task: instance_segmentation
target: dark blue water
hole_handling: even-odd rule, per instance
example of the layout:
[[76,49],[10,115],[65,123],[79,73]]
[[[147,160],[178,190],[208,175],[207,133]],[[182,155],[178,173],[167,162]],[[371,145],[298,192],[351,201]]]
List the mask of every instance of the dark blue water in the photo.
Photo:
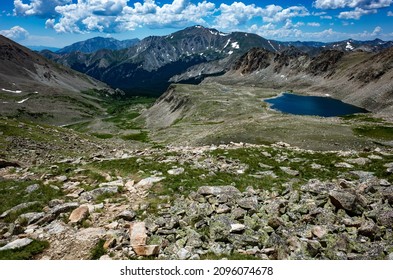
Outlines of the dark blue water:
[[343,102],[339,100],[327,97],[308,96],[304,96],[286,93],[278,97],[263,100],[271,104],[271,108],[280,111],[284,113],[288,113],[298,115],[312,115],[326,117],[330,117],[346,115],[357,113],[367,113],[368,111],[362,108],[351,105]]

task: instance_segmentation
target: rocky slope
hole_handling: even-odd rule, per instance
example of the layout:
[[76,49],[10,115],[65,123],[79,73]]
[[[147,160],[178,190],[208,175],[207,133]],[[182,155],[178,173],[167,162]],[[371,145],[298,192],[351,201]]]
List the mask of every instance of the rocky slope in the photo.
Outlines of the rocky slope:
[[284,90],[292,90],[308,94],[327,95],[334,97],[377,113],[381,116],[392,117],[392,83],[393,73],[392,62],[393,47],[377,53],[359,52],[343,52],[339,50],[327,50],[313,57],[294,48],[288,49],[278,54],[262,49],[254,48],[244,55],[234,65],[233,69],[224,76],[210,79],[225,84],[252,84],[264,87],[271,87]]
[[27,119],[41,120],[43,122],[63,124],[69,122],[79,120],[97,113],[103,112],[97,96],[88,96],[79,94],[81,91],[85,91],[92,88],[99,89],[104,93],[110,94],[114,92],[105,84],[95,79],[53,62],[26,48],[0,35],[0,93],[1,105],[0,114],[4,116],[18,116]]
[[[318,152],[300,149],[281,142],[273,145],[253,145],[232,143],[228,145],[195,147],[170,147],[140,150],[119,146],[115,149],[108,143],[104,145],[62,129],[61,134],[74,139],[81,152],[77,155],[49,157],[38,157],[41,161],[40,166],[14,161],[14,165],[0,168],[0,190],[10,195],[10,199],[2,201],[0,215],[0,258],[14,256],[21,252],[30,252],[29,258],[44,259],[134,259],[148,256],[160,259],[218,259],[222,258],[241,259],[393,259],[393,242],[392,158],[392,150],[342,151]],[[27,125],[36,133],[47,128]],[[30,246],[41,244],[42,248],[31,253]],[[58,129],[53,128],[53,137],[57,136]],[[19,153],[15,146],[14,152]]]

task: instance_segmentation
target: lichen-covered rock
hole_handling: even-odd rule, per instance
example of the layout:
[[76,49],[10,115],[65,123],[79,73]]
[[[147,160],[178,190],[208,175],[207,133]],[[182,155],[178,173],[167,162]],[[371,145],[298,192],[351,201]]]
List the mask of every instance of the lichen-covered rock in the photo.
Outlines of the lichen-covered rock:
[[230,233],[231,229],[231,224],[234,224],[234,220],[233,222],[229,217],[225,216],[216,216],[210,221],[209,226],[209,235],[211,240],[216,241],[227,241],[227,239]]
[[345,191],[339,191],[335,190],[330,192],[329,195],[330,200],[334,206],[338,209],[343,209],[349,211],[354,211],[356,206],[356,195],[350,193]]
[[225,194],[231,196],[240,195],[241,193],[238,189],[232,186],[203,186],[199,188],[197,192],[202,195],[218,195]]

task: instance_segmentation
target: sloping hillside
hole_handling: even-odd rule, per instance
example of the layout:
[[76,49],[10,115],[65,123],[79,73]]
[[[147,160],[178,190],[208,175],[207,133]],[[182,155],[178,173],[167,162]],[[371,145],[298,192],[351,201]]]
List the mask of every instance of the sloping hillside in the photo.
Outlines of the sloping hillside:
[[86,91],[89,89],[100,89],[102,93],[111,93],[115,92],[105,84],[85,75],[55,63],[20,45],[0,35],[0,101],[1,105],[0,114],[6,116],[57,124],[62,124],[90,117],[96,114],[102,114],[103,110],[99,104],[100,100],[95,96],[81,95],[81,91]]

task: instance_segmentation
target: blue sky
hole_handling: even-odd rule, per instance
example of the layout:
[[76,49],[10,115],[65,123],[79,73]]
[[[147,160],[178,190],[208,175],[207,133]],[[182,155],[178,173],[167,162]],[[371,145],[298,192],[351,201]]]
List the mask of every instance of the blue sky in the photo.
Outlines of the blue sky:
[[298,0],[292,1],[276,0],[241,0],[237,1],[221,0],[142,0],[138,1],[118,0],[0,0],[0,33],[24,45],[39,45],[60,47],[96,36],[110,36],[118,39],[143,38],[150,35],[165,35],[192,25],[198,24],[225,32],[240,31],[256,33],[266,38],[287,41],[297,40],[306,41],[336,41],[351,38],[359,40],[368,40],[378,38],[385,40],[393,40],[393,0]]

